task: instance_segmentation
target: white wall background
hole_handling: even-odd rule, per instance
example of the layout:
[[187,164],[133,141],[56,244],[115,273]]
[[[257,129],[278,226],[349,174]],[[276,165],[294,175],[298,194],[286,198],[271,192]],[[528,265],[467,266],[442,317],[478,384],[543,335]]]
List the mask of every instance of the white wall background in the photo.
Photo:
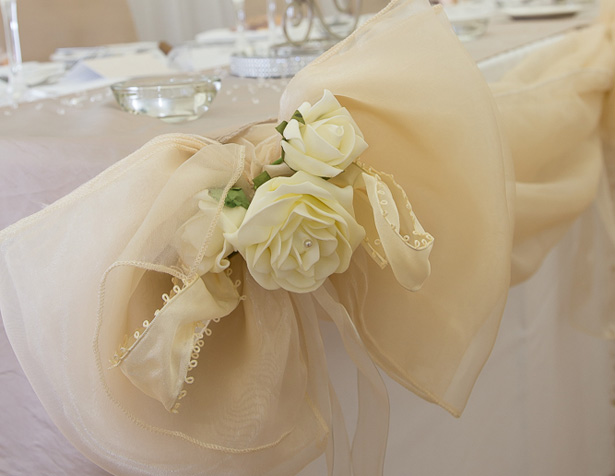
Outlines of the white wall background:
[[[163,40],[175,45],[181,42],[194,39],[195,35],[209,29],[233,26],[235,17],[232,5],[232,0],[126,0],[132,13],[139,40]],[[245,0],[248,19],[265,16],[266,12],[267,0]],[[387,4],[389,0],[362,0],[361,13],[376,12]],[[334,13],[333,0],[318,0],[324,14]],[[277,12],[281,15],[285,0],[277,0],[278,7]]]
[[234,15],[231,0],[127,0],[132,12],[137,33],[140,40],[164,40],[172,44],[176,44],[194,38],[197,33],[210,29],[233,25]]

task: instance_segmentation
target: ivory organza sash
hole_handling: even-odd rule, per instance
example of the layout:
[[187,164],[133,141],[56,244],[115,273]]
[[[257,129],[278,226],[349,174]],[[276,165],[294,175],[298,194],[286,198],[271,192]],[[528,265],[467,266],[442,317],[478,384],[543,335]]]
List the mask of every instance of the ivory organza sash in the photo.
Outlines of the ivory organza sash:
[[[491,349],[508,289],[512,228],[511,185],[490,92],[440,12],[423,2],[394,2],[359,31],[294,78],[281,102],[280,119],[288,122],[304,101],[315,105],[327,89],[351,115],[369,146],[342,176],[332,178],[330,186],[355,191],[351,209],[366,236],[355,243],[346,271],[333,274],[316,289],[303,293],[266,289],[257,283],[240,255],[226,257],[212,254],[216,226],[231,226],[233,218],[222,213],[221,205],[208,208],[209,190],[219,190],[221,204],[235,185],[245,188],[280,154],[280,137],[275,122],[251,127],[217,140],[181,135],[161,136],[54,205],[2,232],[0,301],[7,331],[24,368],[53,419],[72,442],[98,464],[115,474],[245,474],[294,474],[315,457],[326,451],[330,474],[381,475],[388,428],[388,398],[375,363],[408,388],[460,415],[475,379]],[[355,438],[349,441],[338,401],[329,378],[317,319],[333,320],[358,370],[360,408]],[[400,57],[399,45],[409,46],[414,54]],[[192,240],[194,226],[201,227],[201,242]],[[471,134],[479,129],[486,140],[474,141]],[[440,73],[454,67],[456,79]]]
[[615,83],[615,2],[605,0],[601,5],[601,15],[595,25],[569,34],[550,46],[541,48],[515,67],[496,83],[490,85],[500,113],[500,125],[513,159],[516,183],[514,247],[512,257],[512,284],[520,283],[532,276],[550,251],[577,220],[581,220],[579,246],[568,251],[575,259],[566,281],[568,301],[563,303],[561,312],[579,328],[594,335],[609,338],[615,338],[615,305],[611,291],[615,285],[615,276],[611,268],[615,254],[615,173],[615,97],[613,90]]
[[[577,122],[593,118],[587,132],[556,153],[549,152],[560,143],[549,140],[542,149],[553,162],[533,173],[538,160],[519,144],[542,140],[563,116],[557,111],[526,128],[530,106],[541,98],[526,94],[542,76],[534,73],[489,88],[453,33],[441,11],[421,1],[394,1],[362,28],[300,72],[289,84],[281,100],[279,122],[254,125],[217,139],[177,134],[159,137],[58,202],[0,233],[0,308],[11,344],[47,411],[70,441],[96,463],[114,474],[234,474],[291,475],[325,452],[330,475],[381,475],[388,429],[388,397],[376,365],[405,387],[459,416],[495,340],[512,273],[515,281],[529,276],[565,227],[592,199],[599,153],[598,124],[613,124],[603,113],[604,98],[612,84],[611,32],[604,24],[591,34],[597,48],[586,48],[586,37],[576,37],[583,65],[596,53],[602,72],[595,80],[572,81],[565,97],[579,109],[565,111]],[[322,186],[337,193],[350,230],[348,262],[304,292],[289,291],[243,254],[233,253],[229,246],[239,240],[238,223],[255,219],[252,212],[224,206],[233,189],[250,190],[264,170],[274,176],[282,147],[277,125],[327,96],[326,90],[347,110],[368,146],[356,146],[361,156]],[[328,375],[318,319],[332,320],[358,370],[359,413],[353,442],[349,440],[337,396]],[[567,182],[584,197],[573,211],[564,214],[554,202],[568,194],[531,196],[523,185],[526,176],[550,189],[545,171],[570,171]],[[293,275],[288,279],[292,288],[306,285]],[[562,224],[549,229],[545,217]],[[514,183],[513,162],[521,179]],[[331,138],[340,130],[326,128]],[[576,186],[570,178],[582,175]],[[314,244],[301,238],[306,249]]]
[[513,284],[525,280],[535,272],[548,252],[560,239],[572,223],[596,198],[600,180],[604,175],[604,167],[611,167],[612,156],[606,155],[613,146],[614,135],[613,116],[615,109],[612,96],[615,66],[615,48],[613,36],[613,2],[604,2],[601,21],[591,27],[570,34],[555,44],[541,49],[507,73],[499,82],[491,85],[500,113],[502,129],[512,153],[516,180],[515,225],[512,278]]

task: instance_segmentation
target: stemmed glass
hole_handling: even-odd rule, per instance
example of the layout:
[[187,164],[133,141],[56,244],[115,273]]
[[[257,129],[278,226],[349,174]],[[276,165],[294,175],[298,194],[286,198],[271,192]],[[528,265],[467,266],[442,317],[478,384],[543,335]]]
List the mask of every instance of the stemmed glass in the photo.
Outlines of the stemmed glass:
[[8,99],[11,103],[16,102],[23,95],[26,90],[26,86],[23,75],[22,59],[17,16],[17,0],[0,0],[0,9],[2,14],[5,37],[5,42],[7,53],[9,69],[8,80]]
[[277,10],[276,0],[267,0],[267,19],[269,42],[270,46],[274,45],[277,41],[276,20],[276,8]]
[[236,32],[237,34],[235,47],[238,52],[244,52],[248,48],[248,44],[246,38],[246,32],[245,34],[247,28],[246,21],[245,0],[232,0],[233,7],[235,12],[236,20]]

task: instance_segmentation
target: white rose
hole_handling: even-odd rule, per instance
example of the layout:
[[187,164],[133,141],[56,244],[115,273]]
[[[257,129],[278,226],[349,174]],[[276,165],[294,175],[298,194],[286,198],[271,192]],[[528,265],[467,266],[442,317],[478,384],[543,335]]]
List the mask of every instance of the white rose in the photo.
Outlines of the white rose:
[[284,160],[293,170],[304,171],[317,177],[334,177],[340,173],[357,158],[368,147],[360,130],[346,109],[342,107],[330,91],[325,90],[322,98],[312,107],[307,101],[297,109],[302,115],[305,125],[293,118],[289,121],[283,132],[284,139],[281,144],[284,151]]
[[[242,207],[229,208],[224,206],[217,222],[216,227],[205,252],[205,256],[198,267],[199,276],[209,272],[218,273],[226,269],[230,264],[227,258],[232,252],[236,251],[230,243],[224,238],[224,233],[231,233],[236,231],[242,222],[247,210]],[[180,238],[177,247],[181,259],[187,267],[192,265],[207,235],[211,223],[215,215],[219,202],[210,195],[209,191],[205,190],[194,197],[198,200],[199,211],[181,227],[178,234]]]
[[271,290],[282,288],[292,292],[302,293],[314,291],[332,274],[344,272],[348,268],[352,254],[365,235],[364,229],[354,219],[352,205],[353,187],[339,187],[320,178],[298,171],[292,177],[275,177],[258,188],[242,224],[236,232],[225,234],[225,238],[242,254],[253,277],[265,289]]

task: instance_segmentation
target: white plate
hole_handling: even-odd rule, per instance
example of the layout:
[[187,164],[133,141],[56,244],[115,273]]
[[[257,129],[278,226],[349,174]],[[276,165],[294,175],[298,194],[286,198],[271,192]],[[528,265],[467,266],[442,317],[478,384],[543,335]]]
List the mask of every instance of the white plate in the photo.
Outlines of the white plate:
[[562,5],[557,5],[511,6],[502,8],[503,12],[514,19],[528,19],[551,18],[570,16],[574,15],[582,11],[585,7],[584,5],[576,4],[566,4]]

